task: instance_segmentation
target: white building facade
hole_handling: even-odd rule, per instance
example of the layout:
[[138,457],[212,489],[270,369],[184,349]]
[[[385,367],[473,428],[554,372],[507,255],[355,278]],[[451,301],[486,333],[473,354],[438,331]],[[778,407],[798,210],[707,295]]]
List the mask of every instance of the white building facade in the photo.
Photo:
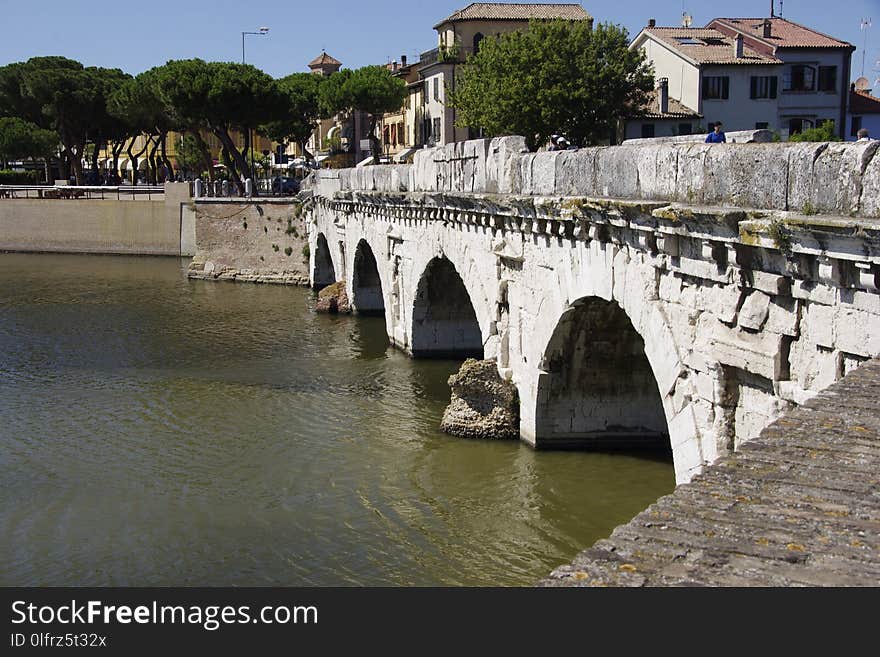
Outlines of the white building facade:
[[[847,97],[852,45],[778,17],[765,19],[715,19],[703,28],[676,28],[648,26],[632,41],[631,48],[641,48],[654,67],[656,78],[668,78],[669,96],[705,119],[705,129],[711,123],[722,121],[725,131],[764,129],[776,131],[782,139],[830,120],[834,123],[836,133],[844,138],[847,126]],[[628,127],[627,137],[635,136]]]

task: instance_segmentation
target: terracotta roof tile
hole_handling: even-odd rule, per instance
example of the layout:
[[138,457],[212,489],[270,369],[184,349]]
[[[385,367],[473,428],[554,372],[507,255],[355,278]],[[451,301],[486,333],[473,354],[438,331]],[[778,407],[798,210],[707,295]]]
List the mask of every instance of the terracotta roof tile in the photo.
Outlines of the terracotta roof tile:
[[745,46],[743,50],[743,56],[739,58],[735,57],[734,46],[734,39],[714,29],[703,28],[655,27],[643,29],[645,32],[692,60],[699,64],[778,64],[782,61],[771,56],[761,54]]
[[307,65],[310,67],[315,67],[325,65],[337,65],[341,67],[342,63],[326,53],[327,52],[321,52],[323,53]]
[[662,114],[659,110],[659,90],[650,91],[646,101],[634,114],[634,118],[655,118],[659,119],[668,118],[701,118],[702,115],[688,107],[676,99],[670,97],[669,100],[668,112]]
[[871,114],[880,113],[880,98],[874,97],[869,92],[856,90],[850,92],[850,114]]
[[436,25],[435,28],[445,23],[468,20],[527,20],[531,19],[544,20],[560,19],[571,20],[590,20],[591,16],[586,12],[580,4],[509,3],[473,3],[462,9],[457,11]]
[[[855,49],[853,45],[807,27],[778,17],[772,18],[717,18],[708,25],[717,22],[726,24],[744,33],[757,37],[778,48],[848,48]],[[771,24],[771,36],[765,39],[763,35],[763,25],[765,20],[769,20]]]

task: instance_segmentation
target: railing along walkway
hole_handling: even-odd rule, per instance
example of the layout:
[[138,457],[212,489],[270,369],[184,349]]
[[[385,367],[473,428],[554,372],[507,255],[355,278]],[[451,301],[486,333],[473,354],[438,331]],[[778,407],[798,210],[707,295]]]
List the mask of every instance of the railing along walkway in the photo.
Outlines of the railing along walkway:
[[556,569],[542,586],[880,586],[880,415],[876,401],[880,398],[880,360],[864,364],[802,406],[792,410],[730,456],[707,468],[689,484],[682,485],[574,559],[573,563]]
[[158,196],[158,200],[164,197],[164,186],[80,186],[0,185],[0,199],[9,198],[58,199],[80,199],[151,200]]

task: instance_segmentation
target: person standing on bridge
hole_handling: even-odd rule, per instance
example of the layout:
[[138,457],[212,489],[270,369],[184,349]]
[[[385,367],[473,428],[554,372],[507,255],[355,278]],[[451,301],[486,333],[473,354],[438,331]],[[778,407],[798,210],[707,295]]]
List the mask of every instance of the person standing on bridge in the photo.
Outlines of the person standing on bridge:
[[725,133],[721,130],[722,124],[721,122],[716,122],[713,127],[712,131],[707,136],[705,140],[706,143],[726,143],[726,137]]

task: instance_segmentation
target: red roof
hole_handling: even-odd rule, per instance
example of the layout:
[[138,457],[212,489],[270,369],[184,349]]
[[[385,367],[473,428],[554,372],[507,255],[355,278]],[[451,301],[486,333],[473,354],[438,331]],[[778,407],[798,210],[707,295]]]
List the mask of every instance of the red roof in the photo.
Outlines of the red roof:
[[874,97],[867,91],[852,90],[850,94],[850,113],[855,115],[868,114],[875,114],[880,113],[880,98]]
[[649,118],[660,119],[683,118],[700,118],[703,116],[682,103],[678,100],[670,97],[668,100],[668,112],[662,113],[659,106],[659,90],[656,89],[649,92],[645,103],[634,112],[632,118]]
[[[779,17],[771,18],[717,18],[710,22],[706,27],[725,27],[762,40],[776,48],[844,48],[855,49],[853,45],[807,27]],[[771,25],[771,36],[764,38],[764,22],[769,20]]]
[[580,4],[566,3],[483,3],[477,2],[457,11],[436,25],[435,30],[444,23],[471,20],[509,20],[518,21],[563,19],[568,20],[591,20],[591,17]]
[[340,65],[343,64],[325,52],[322,52],[322,54],[307,65],[310,67],[318,67],[324,65],[342,66]]
[[735,57],[734,39],[714,29],[704,28],[654,27],[644,29],[643,32],[652,36],[697,64],[780,64],[780,60],[774,57],[762,54],[744,45],[742,57]]

